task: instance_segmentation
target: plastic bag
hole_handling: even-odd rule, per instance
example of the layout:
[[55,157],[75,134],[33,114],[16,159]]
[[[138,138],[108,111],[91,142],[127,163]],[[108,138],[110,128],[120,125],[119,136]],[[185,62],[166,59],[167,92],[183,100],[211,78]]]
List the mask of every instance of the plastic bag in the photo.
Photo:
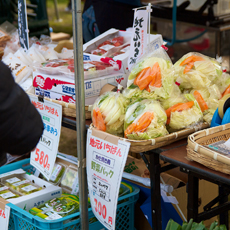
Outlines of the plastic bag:
[[116,135],[123,136],[124,119],[125,115],[125,99],[123,95],[122,95],[119,90],[118,92],[108,92],[100,96],[94,103],[91,116],[92,116],[93,125],[98,129]]
[[222,70],[220,64],[214,59],[206,56],[199,53],[194,52],[190,52],[184,56],[174,64],[175,76],[175,78],[178,84],[180,84],[181,89],[182,88],[189,89],[198,89],[207,87],[212,84],[219,79],[222,75]]
[[172,66],[172,62],[163,48],[159,48],[153,52],[145,55],[134,65],[128,78],[127,87],[129,88],[133,88],[137,87],[141,90],[146,90],[149,92],[154,92],[160,98],[168,99],[173,89],[174,81],[173,72],[171,68]]
[[154,138],[168,134],[168,131],[167,131],[165,126],[167,119],[166,113],[162,107],[159,102],[151,100],[145,99],[147,100],[139,100],[133,103],[128,106],[126,111],[125,118],[124,129],[125,137],[129,139],[137,139],[139,140],[150,139]]

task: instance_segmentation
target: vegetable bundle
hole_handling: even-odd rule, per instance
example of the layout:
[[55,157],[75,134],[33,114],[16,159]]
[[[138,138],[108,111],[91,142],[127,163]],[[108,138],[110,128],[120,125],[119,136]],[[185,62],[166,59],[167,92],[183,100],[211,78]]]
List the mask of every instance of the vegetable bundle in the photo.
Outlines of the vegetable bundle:
[[185,55],[173,65],[167,54],[163,48],[159,48],[153,52],[143,56],[133,67],[128,78],[127,87],[119,97],[122,98],[121,102],[115,99],[115,93],[109,93],[102,96],[96,101],[93,107],[92,117],[94,126],[101,130],[130,139],[143,140],[150,139],[166,135],[170,132],[172,132],[187,128],[191,128],[203,122],[211,123],[213,115],[218,106],[219,100],[225,95],[230,93],[230,75],[222,72],[222,68],[219,62],[214,59],[201,54],[192,52]]

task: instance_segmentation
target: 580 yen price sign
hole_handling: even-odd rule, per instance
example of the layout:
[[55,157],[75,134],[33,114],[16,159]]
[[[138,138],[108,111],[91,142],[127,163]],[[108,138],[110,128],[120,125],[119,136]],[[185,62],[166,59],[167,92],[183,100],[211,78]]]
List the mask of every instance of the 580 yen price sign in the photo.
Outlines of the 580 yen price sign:
[[38,163],[45,169],[49,170],[50,166],[49,162],[48,164],[49,160],[49,156],[42,151],[41,152],[39,148],[36,148],[35,153],[36,158],[35,159],[36,162],[40,162]]
[[43,174],[48,181],[50,179],[55,162],[59,143],[61,129],[62,111],[62,106],[44,99],[44,102],[38,100],[38,98],[30,95],[31,101],[40,114],[43,122],[44,128],[43,133],[38,144],[37,145],[35,151],[31,152],[30,163]]

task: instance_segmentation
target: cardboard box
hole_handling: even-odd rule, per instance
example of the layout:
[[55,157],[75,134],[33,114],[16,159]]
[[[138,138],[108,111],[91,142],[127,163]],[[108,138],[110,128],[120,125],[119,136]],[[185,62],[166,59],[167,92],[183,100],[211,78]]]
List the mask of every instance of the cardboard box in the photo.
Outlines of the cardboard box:
[[[178,204],[183,214],[187,219],[187,197],[188,195],[186,191],[187,174],[180,172],[178,169],[175,174],[184,180],[181,180],[174,176],[166,173],[162,173],[161,175],[165,183],[173,186],[174,190],[172,194],[177,200],[179,204]],[[147,229],[151,229],[150,225],[147,220],[148,218],[150,221],[151,210],[150,187],[147,187],[142,184],[132,181],[131,182],[139,186],[140,189],[144,191],[145,195],[145,199],[140,202],[140,199],[138,205],[136,206],[137,210],[135,211],[138,218],[135,218],[136,222],[135,221],[135,226],[137,230]],[[199,180],[199,213],[203,211],[204,206],[218,195],[218,187],[217,185],[204,180]],[[143,160],[141,159],[137,159],[131,156],[128,156],[126,164],[124,171],[128,173],[131,173],[138,176],[145,177],[149,177],[149,172]],[[209,220],[204,221],[205,225],[208,226],[214,221],[217,220],[217,217],[214,217]],[[175,205],[173,205],[175,209],[174,212],[177,211],[181,218],[182,218],[181,214],[180,214]],[[141,214],[141,209],[147,212]],[[177,187],[182,184],[184,186]],[[170,170],[172,175],[173,171]],[[145,222],[143,220],[145,216]],[[162,209],[165,207],[163,205]]]
[[42,190],[32,193],[31,194],[19,197],[18,198],[8,199],[8,203],[9,202],[27,211],[32,208],[47,201],[56,197],[60,197],[62,193],[62,188],[51,184],[33,175],[30,175],[26,174],[24,170],[20,169],[6,173],[0,175],[1,181],[5,178],[7,178],[15,176],[23,175],[24,178],[29,180],[33,182],[35,184],[43,188]]
[[[42,90],[38,88],[35,88],[35,95],[40,95],[41,93],[45,95],[44,96],[51,99],[63,101],[69,103],[75,103],[75,96],[71,96],[65,95],[48,90]],[[98,97],[99,96],[97,96],[93,97],[85,98],[85,105],[92,105]]]
[[[74,100],[75,98],[75,81],[74,79],[61,76],[57,75],[49,75],[37,72],[33,72],[33,86],[45,90],[49,90],[63,95],[72,96]],[[89,80],[85,80],[85,96],[86,100],[87,98],[98,97],[103,86],[108,83],[116,84],[120,84],[124,87],[126,87],[127,83],[127,74],[124,74],[121,73],[117,74],[113,74],[108,76],[104,76],[102,77]]]
[[[131,32],[124,31],[120,31],[116,29],[113,28],[109,30],[100,35],[93,39],[83,45],[83,53],[84,51],[83,58],[85,60],[93,60],[94,57],[99,55],[95,55],[91,54],[91,51],[97,49],[98,45],[109,39],[113,38],[116,36],[123,36],[124,38],[124,43],[131,42],[131,38],[132,34]],[[163,40],[161,34],[153,35],[151,33],[150,38],[150,49],[154,50],[162,46],[163,44]],[[122,62],[122,66],[121,71],[124,73],[128,73],[128,63],[127,63],[129,55],[129,51],[126,52],[126,53],[118,55],[113,58],[113,60],[118,61],[118,60]]]

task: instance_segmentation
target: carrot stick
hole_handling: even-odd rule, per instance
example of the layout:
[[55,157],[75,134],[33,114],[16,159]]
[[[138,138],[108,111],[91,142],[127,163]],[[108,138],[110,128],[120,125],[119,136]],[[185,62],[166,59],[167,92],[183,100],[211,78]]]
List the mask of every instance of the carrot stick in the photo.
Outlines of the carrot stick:
[[140,118],[137,123],[136,128],[135,126],[134,132],[143,132],[147,129],[151,122],[154,117],[154,114],[151,112],[145,112]]
[[172,106],[166,110],[165,110],[167,117],[170,117],[172,109],[175,108],[180,105],[185,104],[183,103],[178,103]]
[[180,66],[182,66],[191,62],[200,61],[204,61],[204,59],[202,57],[194,55],[191,56],[187,58],[183,61],[181,62]]
[[207,104],[200,93],[198,91],[194,91],[194,93],[193,93],[195,98],[197,101],[200,107],[202,112],[203,112],[208,109],[208,105]]
[[125,138],[127,138],[127,135],[132,133],[136,127],[136,123],[133,123],[127,127],[124,133],[125,134]]
[[222,95],[223,98],[226,94],[230,94],[230,84],[226,89]]
[[187,64],[183,72],[185,74],[190,71],[193,67],[194,66],[194,62],[191,62]]
[[144,70],[140,76],[139,74],[137,81],[136,79],[136,83],[140,89],[141,90],[145,89],[148,86],[152,79],[151,73],[151,69],[152,68],[148,67],[146,69],[145,67],[145,72]]
[[189,109],[193,107],[194,103],[194,101],[190,101],[186,103],[183,103],[183,104],[176,107],[171,110],[171,112],[180,111]]
[[95,108],[97,109],[94,109],[93,114],[93,123],[94,125],[97,129],[102,131],[106,131],[106,126],[101,113],[99,108]]
[[158,72],[156,76],[156,78],[155,82],[154,87],[160,88],[162,85],[161,76],[161,72]]
[[161,70],[158,62],[156,62],[153,66],[151,72],[152,76],[153,74],[153,79],[150,83],[150,86],[160,88],[162,86],[161,77]]
[[166,124],[168,125],[170,122],[170,117],[168,117],[167,120]]

